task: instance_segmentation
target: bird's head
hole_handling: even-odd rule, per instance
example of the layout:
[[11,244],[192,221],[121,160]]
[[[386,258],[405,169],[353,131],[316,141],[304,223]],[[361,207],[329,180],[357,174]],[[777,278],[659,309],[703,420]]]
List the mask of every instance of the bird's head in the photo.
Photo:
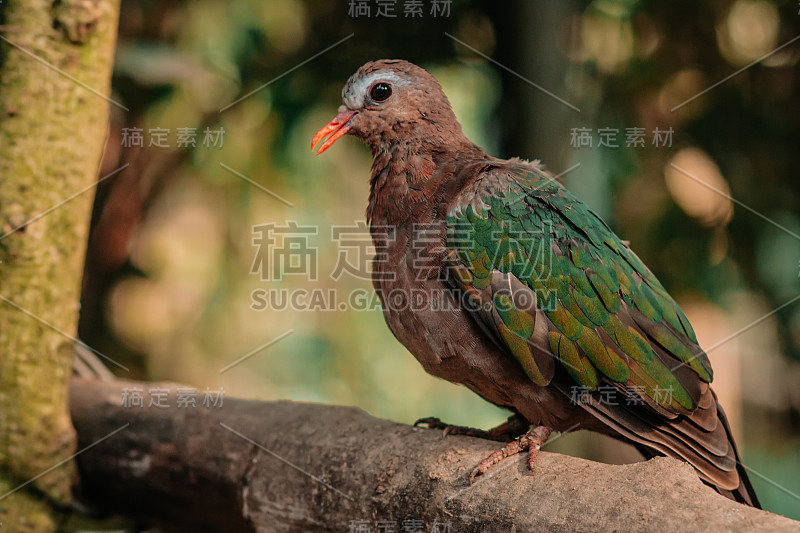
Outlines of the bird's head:
[[312,141],[312,149],[328,136],[316,153],[322,153],[344,134],[352,134],[364,141],[374,153],[390,148],[392,144],[414,140],[430,143],[460,141],[463,135],[447,98],[437,80],[422,68],[403,60],[379,60],[362,65],[349,79],[342,90],[343,105],[339,107],[338,114],[325,126],[317,132]]

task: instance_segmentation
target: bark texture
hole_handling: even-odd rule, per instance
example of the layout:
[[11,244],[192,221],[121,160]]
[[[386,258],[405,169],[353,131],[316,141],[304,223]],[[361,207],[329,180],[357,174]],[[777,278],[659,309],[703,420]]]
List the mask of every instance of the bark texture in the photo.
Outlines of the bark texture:
[[[626,531],[799,531],[800,523],[735,503],[703,485],[688,465],[666,457],[619,467],[543,452],[533,477],[526,470],[526,461],[521,456],[504,462],[470,487],[466,482],[471,469],[499,444],[469,437],[443,436],[440,431],[421,429],[374,418],[355,408],[285,402],[257,402],[225,398],[222,407],[197,407],[177,407],[177,390],[174,384],[74,380],[70,407],[82,448],[105,438],[77,458],[83,482],[79,492],[82,502],[99,510],[139,517],[169,532],[198,531],[286,532],[329,531],[378,531],[377,521],[395,521],[400,532],[405,520],[422,520],[425,532],[450,521],[450,532],[543,531],[563,532]],[[147,389],[170,389],[166,408],[151,406]],[[143,390],[143,407],[123,406],[123,396],[136,388]]]
[[[74,465],[70,461],[18,490],[13,490],[73,454],[76,441],[67,410],[67,394],[73,350],[69,336],[75,335],[79,304],[79,291],[93,196],[91,186],[96,178],[107,131],[108,101],[91,91],[108,96],[120,0],[27,0],[2,4],[3,25],[0,43],[0,348],[0,476],[0,522],[14,531],[48,531],[56,528],[53,507],[69,504]],[[62,202],[66,202],[40,218],[35,218]]]

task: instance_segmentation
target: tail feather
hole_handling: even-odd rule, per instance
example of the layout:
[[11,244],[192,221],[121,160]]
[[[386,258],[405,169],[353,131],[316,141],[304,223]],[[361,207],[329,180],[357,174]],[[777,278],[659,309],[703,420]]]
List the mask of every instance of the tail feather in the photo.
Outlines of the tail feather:
[[609,428],[612,435],[632,443],[645,457],[668,456],[686,461],[696,470],[701,480],[724,496],[736,501],[760,509],[760,504],[751,484],[734,441],[729,422],[712,389],[706,386],[702,400],[695,411],[687,415],[678,415],[671,419],[666,419],[647,409],[594,401],[581,402],[581,406],[600,420]]
[[740,481],[739,487],[732,491],[725,491],[717,489],[723,495],[744,504],[761,509],[761,505],[753,488],[733,438],[732,432],[725,413],[721,406],[717,404],[717,413],[720,420],[723,425],[728,436],[728,441],[733,450],[736,461],[736,468]]
[[[733,490],[726,490],[700,477],[703,483],[716,491],[721,495],[738,502],[756,508],[761,509],[761,505],[750,482],[745,469],[739,461],[738,451],[737,454],[737,471],[740,480],[740,484],[738,488]],[[638,443],[630,442],[646,459],[664,455],[645,445]]]

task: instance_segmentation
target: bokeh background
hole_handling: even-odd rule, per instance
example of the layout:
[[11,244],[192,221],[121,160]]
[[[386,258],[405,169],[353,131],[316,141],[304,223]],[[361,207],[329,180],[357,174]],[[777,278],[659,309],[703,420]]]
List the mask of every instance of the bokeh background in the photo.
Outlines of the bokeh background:
[[[86,343],[130,369],[113,368],[120,377],[178,381],[240,397],[324,402],[359,406],[373,415],[407,423],[432,414],[452,423],[489,428],[509,415],[460,387],[429,377],[389,332],[377,307],[339,309],[339,299],[371,294],[371,284],[363,275],[330,276],[345,252],[349,263],[365,266],[364,246],[345,250],[331,228],[363,223],[371,161],[367,148],[348,136],[319,158],[309,151],[310,138],[337,112],[342,84],[361,63],[378,58],[406,58],[427,68],[441,81],[469,137],[495,156],[537,158],[562,179],[631,245],[684,307],[716,369],[715,386],[732,421],[753,482],[766,509],[800,519],[800,261],[800,40],[800,5],[792,1],[734,0],[657,2],[629,0],[490,1],[208,0],[123,0],[112,96],[131,111],[115,108],[101,177],[128,163],[126,170],[99,184],[83,293],[80,336]],[[635,453],[608,439],[577,433],[559,439],[547,448],[605,461],[636,461]],[[262,309],[253,295],[279,290],[336,294],[337,304],[317,304],[315,309]],[[298,240],[276,235],[274,244],[254,245],[254,226],[290,227],[289,222],[315,229]],[[295,263],[276,263],[280,250],[294,257]],[[250,353],[250,357],[221,374],[220,370]],[[142,147],[130,140],[141,129]],[[184,141],[194,131],[195,147]]]

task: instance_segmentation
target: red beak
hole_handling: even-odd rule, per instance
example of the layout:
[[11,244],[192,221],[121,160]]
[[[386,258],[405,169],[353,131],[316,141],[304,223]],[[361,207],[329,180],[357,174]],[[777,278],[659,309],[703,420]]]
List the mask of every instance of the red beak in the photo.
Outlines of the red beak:
[[325,137],[329,134],[332,134],[327,139],[320,147],[316,154],[320,154],[333,145],[336,140],[348,132],[352,127],[350,123],[351,119],[357,114],[357,111],[341,106],[337,115],[325,126],[318,131],[314,137],[311,144],[312,151],[316,145]]

